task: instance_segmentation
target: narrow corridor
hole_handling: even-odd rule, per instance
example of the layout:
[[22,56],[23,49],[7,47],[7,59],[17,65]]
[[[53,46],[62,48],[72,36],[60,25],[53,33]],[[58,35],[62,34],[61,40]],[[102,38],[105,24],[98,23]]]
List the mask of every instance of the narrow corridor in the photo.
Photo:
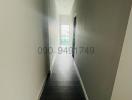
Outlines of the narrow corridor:
[[70,55],[58,55],[56,60],[55,61],[53,71],[47,81],[42,95],[41,100],[85,100],[85,98],[80,82],[78,77],[77,74],[75,67],[76,67],[74,63],[74,61]]

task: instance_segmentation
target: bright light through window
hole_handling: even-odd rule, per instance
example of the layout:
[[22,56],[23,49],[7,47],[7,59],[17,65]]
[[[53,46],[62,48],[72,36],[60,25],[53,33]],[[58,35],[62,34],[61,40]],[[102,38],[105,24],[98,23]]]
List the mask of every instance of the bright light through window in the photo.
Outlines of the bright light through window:
[[67,46],[68,44],[69,46],[70,38],[70,26],[68,25],[61,25],[61,30],[60,41],[61,45]]

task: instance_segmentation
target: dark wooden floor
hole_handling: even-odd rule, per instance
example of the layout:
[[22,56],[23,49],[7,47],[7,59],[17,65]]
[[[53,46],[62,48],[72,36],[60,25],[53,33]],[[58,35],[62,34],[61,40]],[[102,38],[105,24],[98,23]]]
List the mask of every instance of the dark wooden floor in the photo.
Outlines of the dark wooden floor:
[[49,77],[47,81],[43,92],[40,100],[85,100],[84,94],[80,83],[74,66],[74,61],[70,55],[58,55],[57,60],[56,58],[52,74]]

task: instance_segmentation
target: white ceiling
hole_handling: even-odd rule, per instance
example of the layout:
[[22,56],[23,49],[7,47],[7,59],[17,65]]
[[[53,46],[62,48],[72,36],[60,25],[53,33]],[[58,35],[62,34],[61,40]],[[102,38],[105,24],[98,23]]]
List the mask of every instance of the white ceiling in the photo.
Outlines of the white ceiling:
[[74,0],[55,0],[58,13],[61,15],[69,15],[72,9],[73,3],[74,5]]

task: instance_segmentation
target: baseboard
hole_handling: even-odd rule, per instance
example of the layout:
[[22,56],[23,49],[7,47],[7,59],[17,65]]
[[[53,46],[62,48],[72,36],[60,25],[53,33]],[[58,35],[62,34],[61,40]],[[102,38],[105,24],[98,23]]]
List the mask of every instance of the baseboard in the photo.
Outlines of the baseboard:
[[44,80],[42,86],[40,93],[38,97],[38,100],[40,100],[41,97],[46,84],[46,80],[47,82],[49,75],[50,77],[50,71],[49,71]]
[[75,61],[72,62],[74,62],[74,66],[77,73],[77,75],[79,79],[84,93],[86,100],[89,100],[88,96],[85,89],[84,85],[82,80],[78,69],[76,63],[75,65]]

